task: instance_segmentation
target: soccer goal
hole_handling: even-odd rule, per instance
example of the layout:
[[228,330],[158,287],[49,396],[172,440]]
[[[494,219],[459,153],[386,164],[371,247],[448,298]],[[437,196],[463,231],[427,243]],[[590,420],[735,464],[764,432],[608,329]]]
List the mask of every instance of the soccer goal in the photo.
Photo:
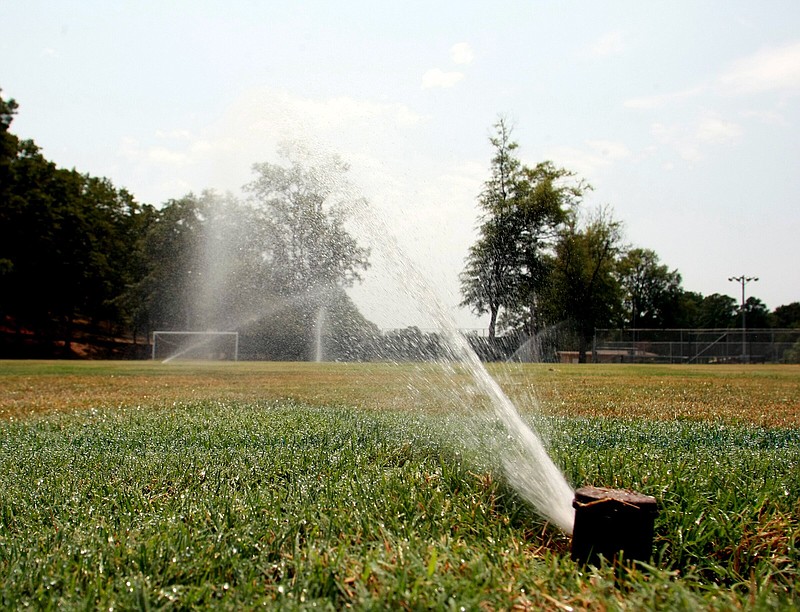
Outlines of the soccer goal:
[[187,360],[227,360],[238,361],[239,337],[238,332],[211,331],[154,331],[152,338],[152,359],[166,362],[178,359]]

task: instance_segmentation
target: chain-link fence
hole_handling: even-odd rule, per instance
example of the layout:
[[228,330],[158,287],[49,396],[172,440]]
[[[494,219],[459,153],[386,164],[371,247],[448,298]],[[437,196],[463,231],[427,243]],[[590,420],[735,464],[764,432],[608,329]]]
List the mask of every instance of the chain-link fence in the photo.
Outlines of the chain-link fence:
[[597,362],[645,363],[800,363],[800,329],[750,329],[746,330],[729,328],[725,329],[596,329],[591,360]]

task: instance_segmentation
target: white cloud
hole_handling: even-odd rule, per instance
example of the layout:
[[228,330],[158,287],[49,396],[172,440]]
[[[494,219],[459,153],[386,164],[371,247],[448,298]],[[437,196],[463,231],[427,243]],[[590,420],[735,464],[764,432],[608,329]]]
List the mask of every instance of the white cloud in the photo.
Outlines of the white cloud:
[[367,181],[387,185],[390,180],[385,171],[411,155],[411,151],[403,144],[405,135],[428,119],[404,104],[378,102],[350,97],[310,98],[264,88],[246,91],[212,124],[188,129],[155,131],[147,137],[126,138],[120,143],[118,156],[136,175],[125,182],[148,185],[139,196],[145,201],[156,203],[180,196],[191,190],[198,192],[206,188],[235,192],[251,178],[251,165],[257,162],[277,162],[278,145],[289,140],[303,142],[320,151],[333,151],[364,174]]
[[192,134],[189,130],[183,129],[178,129],[174,130],[166,131],[160,130],[156,130],[156,136],[159,138],[181,140],[189,140],[192,138]]
[[762,50],[748,57],[743,58],[735,62],[719,77],[718,81],[723,90],[735,94],[747,94],[778,90],[800,91],[800,41],[786,45]]
[[147,165],[151,164],[162,169],[165,167],[175,168],[187,165],[192,160],[185,151],[160,144],[148,146],[144,146],[138,141],[132,138],[123,139],[120,150],[120,155],[125,159],[136,164]]
[[586,142],[592,152],[600,157],[610,163],[619,160],[624,159],[630,156],[630,152],[626,145],[620,142],[605,140],[591,140]]
[[427,71],[422,78],[422,87],[426,89],[433,88],[448,88],[454,86],[464,78],[464,74],[457,71],[443,71],[438,68],[434,68]]
[[628,99],[623,103],[624,107],[628,108],[644,110],[651,110],[665,107],[673,104],[685,102],[700,95],[707,89],[703,86],[699,86],[677,91]]
[[[449,88],[454,86],[465,78],[464,73],[459,71],[446,71],[436,67],[425,72],[422,78],[422,89],[443,88]],[[466,65],[471,63],[474,59],[474,55],[469,45],[464,42],[454,44],[450,49],[450,57],[453,63],[460,65]]]
[[559,147],[548,153],[548,157],[552,158],[556,163],[576,172],[580,176],[589,180],[596,175],[601,167],[606,167],[620,161],[631,157],[631,152],[625,144],[621,142],[608,140],[590,140],[584,142],[584,147]]
[[698,124],[695,132],[697,140],[702,143],[715,144],[724,144],[733,142],[739,139],[742,133],[742,128],[737,124],[723,119],[717,116],[706,116],[701,119]]
[[313,129],[317,131],[328,132],[333,128],[338,128],[350,126],[354,123],[388,122],[392,125],[409,126],[417,125],[423,121],[423,117],[402,104],[394,103],[380,103],[367,100],[362,100],[346,96],[336,98],[318,99],[291,97],[287,97],[284,102],[290,106],[282,110],[287,113],[293,112],[305,121],[315,124]]
[[666,125],[657,121],[651,127],[651,132],[655,139],[660,143],[675,150],[680,157],[688,161],[698,161],[703,158],[698,145],[695,141],[678,126],[674,125]]
[[783,114],[774,111],[748,110],[740,112],[739,116],[744,119],[752,119],[764,124],[769,125],[788,126],[789,124]]
[[683,126],[679,124],[666,125],[660,122],[654,123],[651,127],[651,133],[658,142],[674,149],[680,157],[688,161],[699,161],[705,158],[705,149],[710,146],[728,144],[735,144],[744,132],[739,124],[726,120],[714,114],[702,116],[693,126]]
[[467,43],[461,42],[452,46],[450,50],[451,59],[455,64],[464,65],[470,64],[474,58],[474,54],[471,48]]
[[156,164],[178,166],[186,165],[190,160],[189,156],[185,153],[178,151],[171,150],[167,148],[159,146],[148,148],[146,155],[148,160]]
[[737,95],[759,93],[769,91],[781,91],[800,92],[800,42],[762,50],[750,56],[735,61],[714,80],[697,86],[676,91],[628,99],[622,104],[627,108],[643,110],[652,110],[690,101],[705,94],[732,94]]
[[590,48],[590,54],[595,57],[605,57],[621,53],[625,48],[622,31],[611,31],[600,37]]

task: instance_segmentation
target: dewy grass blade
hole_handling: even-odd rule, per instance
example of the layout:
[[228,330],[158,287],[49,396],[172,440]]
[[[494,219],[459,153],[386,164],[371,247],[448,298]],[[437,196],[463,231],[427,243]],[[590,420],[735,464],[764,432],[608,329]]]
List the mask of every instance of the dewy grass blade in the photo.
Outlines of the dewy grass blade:
[[[561,414],[525,415],[544,424],[552,457],[575,486],[588,483],[639,490],[659,499],[653,568],[619,577],[611,567],[581,569],[569,560],[569,539],[542,521],[518,496],[489,457],[463,443],[462,431],[473,426],[469,418],[413,409],[359,407],[357,402],[306,403],[297,399],[194,397],[121,404],[100,394],[83,408],[79,397],[73,409],[16,412],[0,422],[0,591],[3,608],[151,607],[250,608],[263,604],[293,608],[317,607],[508,608],[620,608],[793,608],[799,604],[800,429],[726,418],[668,420],[635,413],[623,419],[606,414],[578,414],[570,403]],[[622,368],[616,391],[606,370],[602,383],[614,399],[623,395],[629,377]],[[69,376],[93,377],[68,363]],[[796,397],[784,379],[782,394]],[[596,371],[580,369],[580,376],[597,377]]]

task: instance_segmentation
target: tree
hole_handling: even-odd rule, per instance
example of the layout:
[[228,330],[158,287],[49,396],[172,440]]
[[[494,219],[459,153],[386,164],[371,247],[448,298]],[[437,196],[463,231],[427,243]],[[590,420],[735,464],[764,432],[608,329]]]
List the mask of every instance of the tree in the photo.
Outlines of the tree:
[[[745,322],[746,327],[752,329],[765,328],[769,327],[770,319],[770,313],[766,305],[758,298],[752,296],[747,298],[744,307]],[[742,314],[741,308],[734,323],[737,327],[741,327],[742,321]]]
[[677,298],[676,312],[673,325],[677,328],[695,328],[700,327],[700,314],[704,297],[701,293],[696,292],[681,290]]
[[358,246],[357,242],[345,229],[346,209],[343,202],[344,196],[336,190],[336,183],[349,169],[339,158],[332,157],[312,167],[300,161],[304,153],[301,149],[284,146],[280,152],[289,163],[288,167],[268,163],[254,164],[256,178],[246,188],[252,195],[255,204],[265,209],[269,230],[268,250],[280,289],[288,295],[296,295],[314,290],[322,290],[335,286],[346,287],[361,279],[360,272],[368,269],[368,250]]
[[201,205],[192,193],[182,198],[170,200],[148,221],[142,244],[145,273],[131,291],[131,300],[139,300],[146,308],[147,328],[195,330],[196,319],[192,311],[192,297],[193,287],[200,282],[195,254],[200,237],[202,222]]
[[[289,342],[305,338],[305,346],[312,346],[316,319],[321,309],[334,303],[343,304],[350,302],[343,290],[361,279],[361,273],[369,268],[369,251],[358,244],[345,228],[349,195],[342,187],[348,167],[339,158],[332,157],[310,161],[306,151],[296,146],[284,146],[280,152],[289,165],[263,163],[253,166],[256,177],[246,188],[251,195],[252,206],[263,211],[266,241],[263,247],[264,262],[269,266],[273,299],[284,303],[280,313],[282,323],[279,328],[272,326],[272,333],[285,332],[287,347]],[[302,357],[299,344],[286,355]],[[343,306],[342,313],[352,310]]]
[[726,328],[734,326],[738,309],[736,300],[730,296],[716,293],[704,297],[699,307],[698,318],[694,327],[707,328]]
[[274,290],[274,275],[267,256],[270,240],[266,211],[252,206],[229,194],[221,195],[208,189],[194,199],[200,223],[190,245],[193,282],[187,293],[193,324],[201,329],[228,330],[238,328],[242,322],[256,315],[263,309],[262,305]]
[[22,336],[43,339],[41,355],[49,355],[54,340],[61,339],[68,354],[75,320],[94,328],[103,323],[112,331],[133,327],[134,341],[140,329],[230,329],[269,319],[274,322],[273,335],[287,338],[271,344],[286,346],[307,334],[320,307],[325,305],[342,335],[331,339],[331,345],[344,346],[344,334],[374,331],[343,291],[368,267],[367,254],[344,228],[346,216],[341,192],[334,188],[348,168],[336,158],[310,167],[297,160],[298,150],[283,149],[290,165],[257,164],[257,177],[250,186],[250,202],[206,192],[167,202],[161,210],[138,204],[126,190],[116,188],[109,180],[58,168],[44,157],[33,141],[19,141],[8,129],[18,106],[13,100],[0,101],[0,316],[18,329],[15,342],[22,347]]
[[550,160],[539,164],[533,169],[523,167],[512,202],[511,231],[514,238],[513,253],[517,254],[516,269],[513,277],[514,285],[504,318],[508,323],[504,326],[525,332],[529,337],[536,333],[540,325],[538,309],[539,296],[547,282],[552,265],[552,253],[559,230],[566,222],[591,186],[580,180],[576,180],[574,173],[562,168],[557,168]]
[[474,245],[470,247],[464,271],[460,275],[462,299],[461,305],[471,307],[474,313],[480,315],[489,313],[490,317],[488,332],[489,340],[496,338],[496,329],[499,311],[502,306],[511,302],[511,297],[516,287],[517,259],[512,238],[512,233],[508,227],[512,222],[509,215],[501,213],[485,221],[481,227],[481,235]]
[[127,190],[116,188],[109,179],[81,175],[82,184],[79,198],[82,203],[86,225],[82,238],[84,250],[88,250],[90,254],[85,264],[85,269],[92,279],[86,293],[87,301],[83,313],[95,319],[121,322],[129,316],[119,298],[129,285],[136,281],[140,270],[138,243],[138,231],[146,208],[139,204]]
[[153,326],[152,315],[152,307],[158,300],[148,293],[151,272],[155,262],[149,258],[148,246],[153,228],[160,217],[160,211],[151,205],[144,204],[138,207],[133,215],[125,222],[128,239],[124,256],[125,268],[122,288],[114,300],[120,312],[121,321],[132,334],[134,345],[138,343],[139,335],[142,331],[147,339]]
[[589,217],[585,224],[581,224],[577,214],[573,214],[562,230],[555,248],[555,256],[545,298],[545,307],[551,321],[555,322],[565,319],[573,321],[578,334],[579,362],[585,363],[587,350],[592,340],[595,328],[611,326],[618,317],[621,306],[621,292],[615,273],[615,261],[621,247],[621,222],[614,220],[608,208],[598,210]]
[[515,242],[512,203],[520,180],[521,164],[514,153],[519,144],[511,140],[511,129],[504,118],[500,118],[494,126],[495,132],[489,139],[495,151],[491,163],[490,178],[484,183],[484,187],[478,199],[482,214],[478,240],[470,249],[464,270],[460,275],[462,299],[461,306],[468,307],[477,315],[489,314],[490,318],[488,335],[491,341],[495,338],[498,315],[501,307],[511,302],[511,295],[516,284],[514,276],[518,268],[518,255],[514,250]]
[[[17,103],[12,99],[4,100],[0,94],[0,245],[9,240],[5,233],[12,230],[9,224],[8,214],[11,204],[11,165],[17,154],[18,148],[18,138],[10,133],[9,129],[17,109]],[[14,264],[6,247],[0,246],[0,287],[6,286],[7,278],[12,274]],[[8,298],[0,297],[0,321],[8,307]]]
[[107,179],[100,179],[71,170],[60,169],[44,158],[32,141],[22,141],[9,165],[8,182],[0,215],[0,259],[7,262],[0,277],[1,295],[0,310],[14,319],[19,332],[25,326],[47,341],[63,340],[65,353],[70,354],[75,319],[85,318],[95,325],[102,321],[117,324],[121,322],[122,312],[117,298],[132,279],[128,264],[135,239],[131,223],[140,208],[128,192],[116,189]]
[[670,271],[666,265],[660,265],[658,255],[650,249],[633,248],[624,253],[617,263],[617,273],[623,293],[624,320],[626,325],[633,328],[664,328],[673,326],[677,318],[681,288],[681,277],[677,270]]
[[771,315],[771,327],[782,328],[800,328],[800,302],[793,302],[789,304],[778,306]]
[[[10,126],[17,111],[18,106],[14,99],[4,100],[0,94],[0,208],[9,204],[11,176],[11,167],[12,161],[16,158],[19,146],[19,139],[9,131]],[[0,267],[0,275],[3,271]],[[6,261],[6,266],[10,263]]]
[[558,228],[566,219],[567,211],[578,202],[587,186],[572,181],[573,174],[548,162],[541,163],[532,169],[522,165],[515,155],[518,144],[511,140],[511,129],[502,117],[494,126],[495,132],[490,141],[494,149],[490,175],[478,199],[482,214],[478,240],[470,249],[461,279],[462,306],[469,307],[477,314],[490,314],[489,338],[494,339],[501,311],[503,324],[507,328],[522,328],[531,335],[537,327],[537,295],[546,281],[551,251]]

